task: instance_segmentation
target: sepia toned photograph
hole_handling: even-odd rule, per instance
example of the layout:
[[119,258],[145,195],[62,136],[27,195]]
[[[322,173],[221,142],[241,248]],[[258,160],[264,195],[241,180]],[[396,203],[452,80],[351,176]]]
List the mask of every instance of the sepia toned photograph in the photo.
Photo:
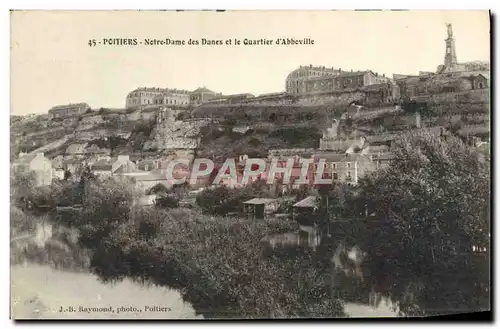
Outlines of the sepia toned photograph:
[[331,10],[262,11],[202,10],[99,11],[11,10],[10,17],[10,316],[11,320],[86,319],[175,320],[421,318],[491,319],[491,120],[491,13],[486,10],[383,10],[363,11]]

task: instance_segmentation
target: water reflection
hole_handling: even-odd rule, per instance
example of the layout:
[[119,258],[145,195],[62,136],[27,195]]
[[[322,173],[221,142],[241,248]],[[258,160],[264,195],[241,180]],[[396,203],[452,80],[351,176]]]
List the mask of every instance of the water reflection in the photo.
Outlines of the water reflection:
[[[489,310],[489,264],[487,251],[474,249],[472,253],[464,253],[453,258],[453,262],[435,262],[418,253],[412,254],[410,248],[409,261],[389,257],[379,251],[380,239],[367,238],[370,230],[363,230],[364,221],[349,222],[344,223],[332,223],[321,229],[315,226],[301,226],[300,232],[271,236],[264,239],[272,253],[280,257],[303,257],[313,259],[314,266],[320,271],[325,271],[334,278],[337,297],[350,305],[351,316],[362,316],[363,311],[355,305],[380,309],[390,309],[393,315],[412,316],[438,315]],[[407,263],[412,264],[412,268],[408,267]]]
[[[99,281],[96,276],[86,273],[74,273],[59,271],[47,266],[28,264],[24,266],[17,265],[11,267],[11,314],[16,319],[32,319],[36,318],[45,319],[177,319],[204,318],[196,314],[192,306],[184,302],[178,292],[169,288],[139,284],[127,279],[115,284],[105,284]],[[100,308],[102,311],[90,312],[90,308]],[[68,311],[69,306],[74,307],[75,311]],[[64,311],[60,311],[62,306],[66,307]],[[113,312],[108,310],[112,306]]]
[[270,235],[263,238],[261,243],[276,255],[283,257],[295,257],[312,250],[318,267],[330,271],[336,287],[336,297],[345,301],[345,312],[352,317],[367,317],[374,316],[393,317],[398,315],[399,306],[390,299],[379,294],[373,285],[373,280],[364,280],[370,272],[365,261],[368,255],[358,245],[350,243],[334,234],[322,236],[317,226],[309,225],[301,225],[299,232]]

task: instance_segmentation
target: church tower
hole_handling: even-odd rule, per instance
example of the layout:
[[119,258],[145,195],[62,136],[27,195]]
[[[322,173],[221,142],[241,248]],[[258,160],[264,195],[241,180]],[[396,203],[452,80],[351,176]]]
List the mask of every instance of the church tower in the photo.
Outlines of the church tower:
[[445,70],[449,71],[453,70],[453,68],[457,63],[457,59],[455,49],[455,40],[453,37],[453,33],[452,26],[451,24],[447,24],[447,31],[448,37],[449,38],[445,39],[446,45],[446,50],[444,62]]

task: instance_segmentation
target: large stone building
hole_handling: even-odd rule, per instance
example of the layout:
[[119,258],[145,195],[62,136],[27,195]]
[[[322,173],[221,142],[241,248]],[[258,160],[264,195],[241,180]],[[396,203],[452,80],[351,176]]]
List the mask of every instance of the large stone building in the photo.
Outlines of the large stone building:
[[328,68],[324,66],[316,66],[311,65],[307,66],[301,66],[297,69],[293,71],[287,76],[285,89],[288,94],[298,95],[306,92],[305,82],[312,78],[327,76],[336,76],[342,72],[340,69]]
[[384,76],[386,75],[379,76],[378,74],[371,71],[358,71],[356,72],[342,72],[337,75],[327,75],[320,77],[314,77],[304,81],[305,90],[302,94],[321,92],[330,92],[352,90],[372,85],[376,85],[389,82],[389,79]]
[[386,83],[390,80],[384,75],[379,75],[368,70],[364,71],[342,71],[341,69],[327,68],[323,66],[318,67],[310,65],[311,66],[301,66],[289,74],[286,80],[286,92],[293,95],[301,95],[313,92],[327,92],[344,90],[357,88],[370,85]]
[[195,106],[207,103],[211,100],[217,98],[219,98],[223,95],[210,90],[205,87],[201,87],[190,93],[190,104]]
[[174,90],[169,90],[162,94],[155,97],[153,101],[155,105],[180,106],[185,106],[189,105],[190,95],[189,91],[173,89]]
[[126,98],[126,108],[141,108],[158,105],[188,105],[190,92],[186,90],[182,90],[165,88],[138,88],[129,93]]
[[75,104],[60,105],[52,107],[48,112],[48,119],[51,120],[57,118],[65,118],[82,115],[90,109],[89,105],[85,103],[79,103]]

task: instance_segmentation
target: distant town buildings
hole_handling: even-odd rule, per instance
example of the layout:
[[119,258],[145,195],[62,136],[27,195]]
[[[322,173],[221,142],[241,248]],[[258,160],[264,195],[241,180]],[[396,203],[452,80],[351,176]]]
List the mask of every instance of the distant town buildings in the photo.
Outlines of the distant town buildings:
[[64,118],[81,115],[85,113],[86,111],[90,109],[89,105],[85,103],[79,103],[75,104],[71,104],[54,106],[48,111],[49,119],[50,120],[57,118]]

